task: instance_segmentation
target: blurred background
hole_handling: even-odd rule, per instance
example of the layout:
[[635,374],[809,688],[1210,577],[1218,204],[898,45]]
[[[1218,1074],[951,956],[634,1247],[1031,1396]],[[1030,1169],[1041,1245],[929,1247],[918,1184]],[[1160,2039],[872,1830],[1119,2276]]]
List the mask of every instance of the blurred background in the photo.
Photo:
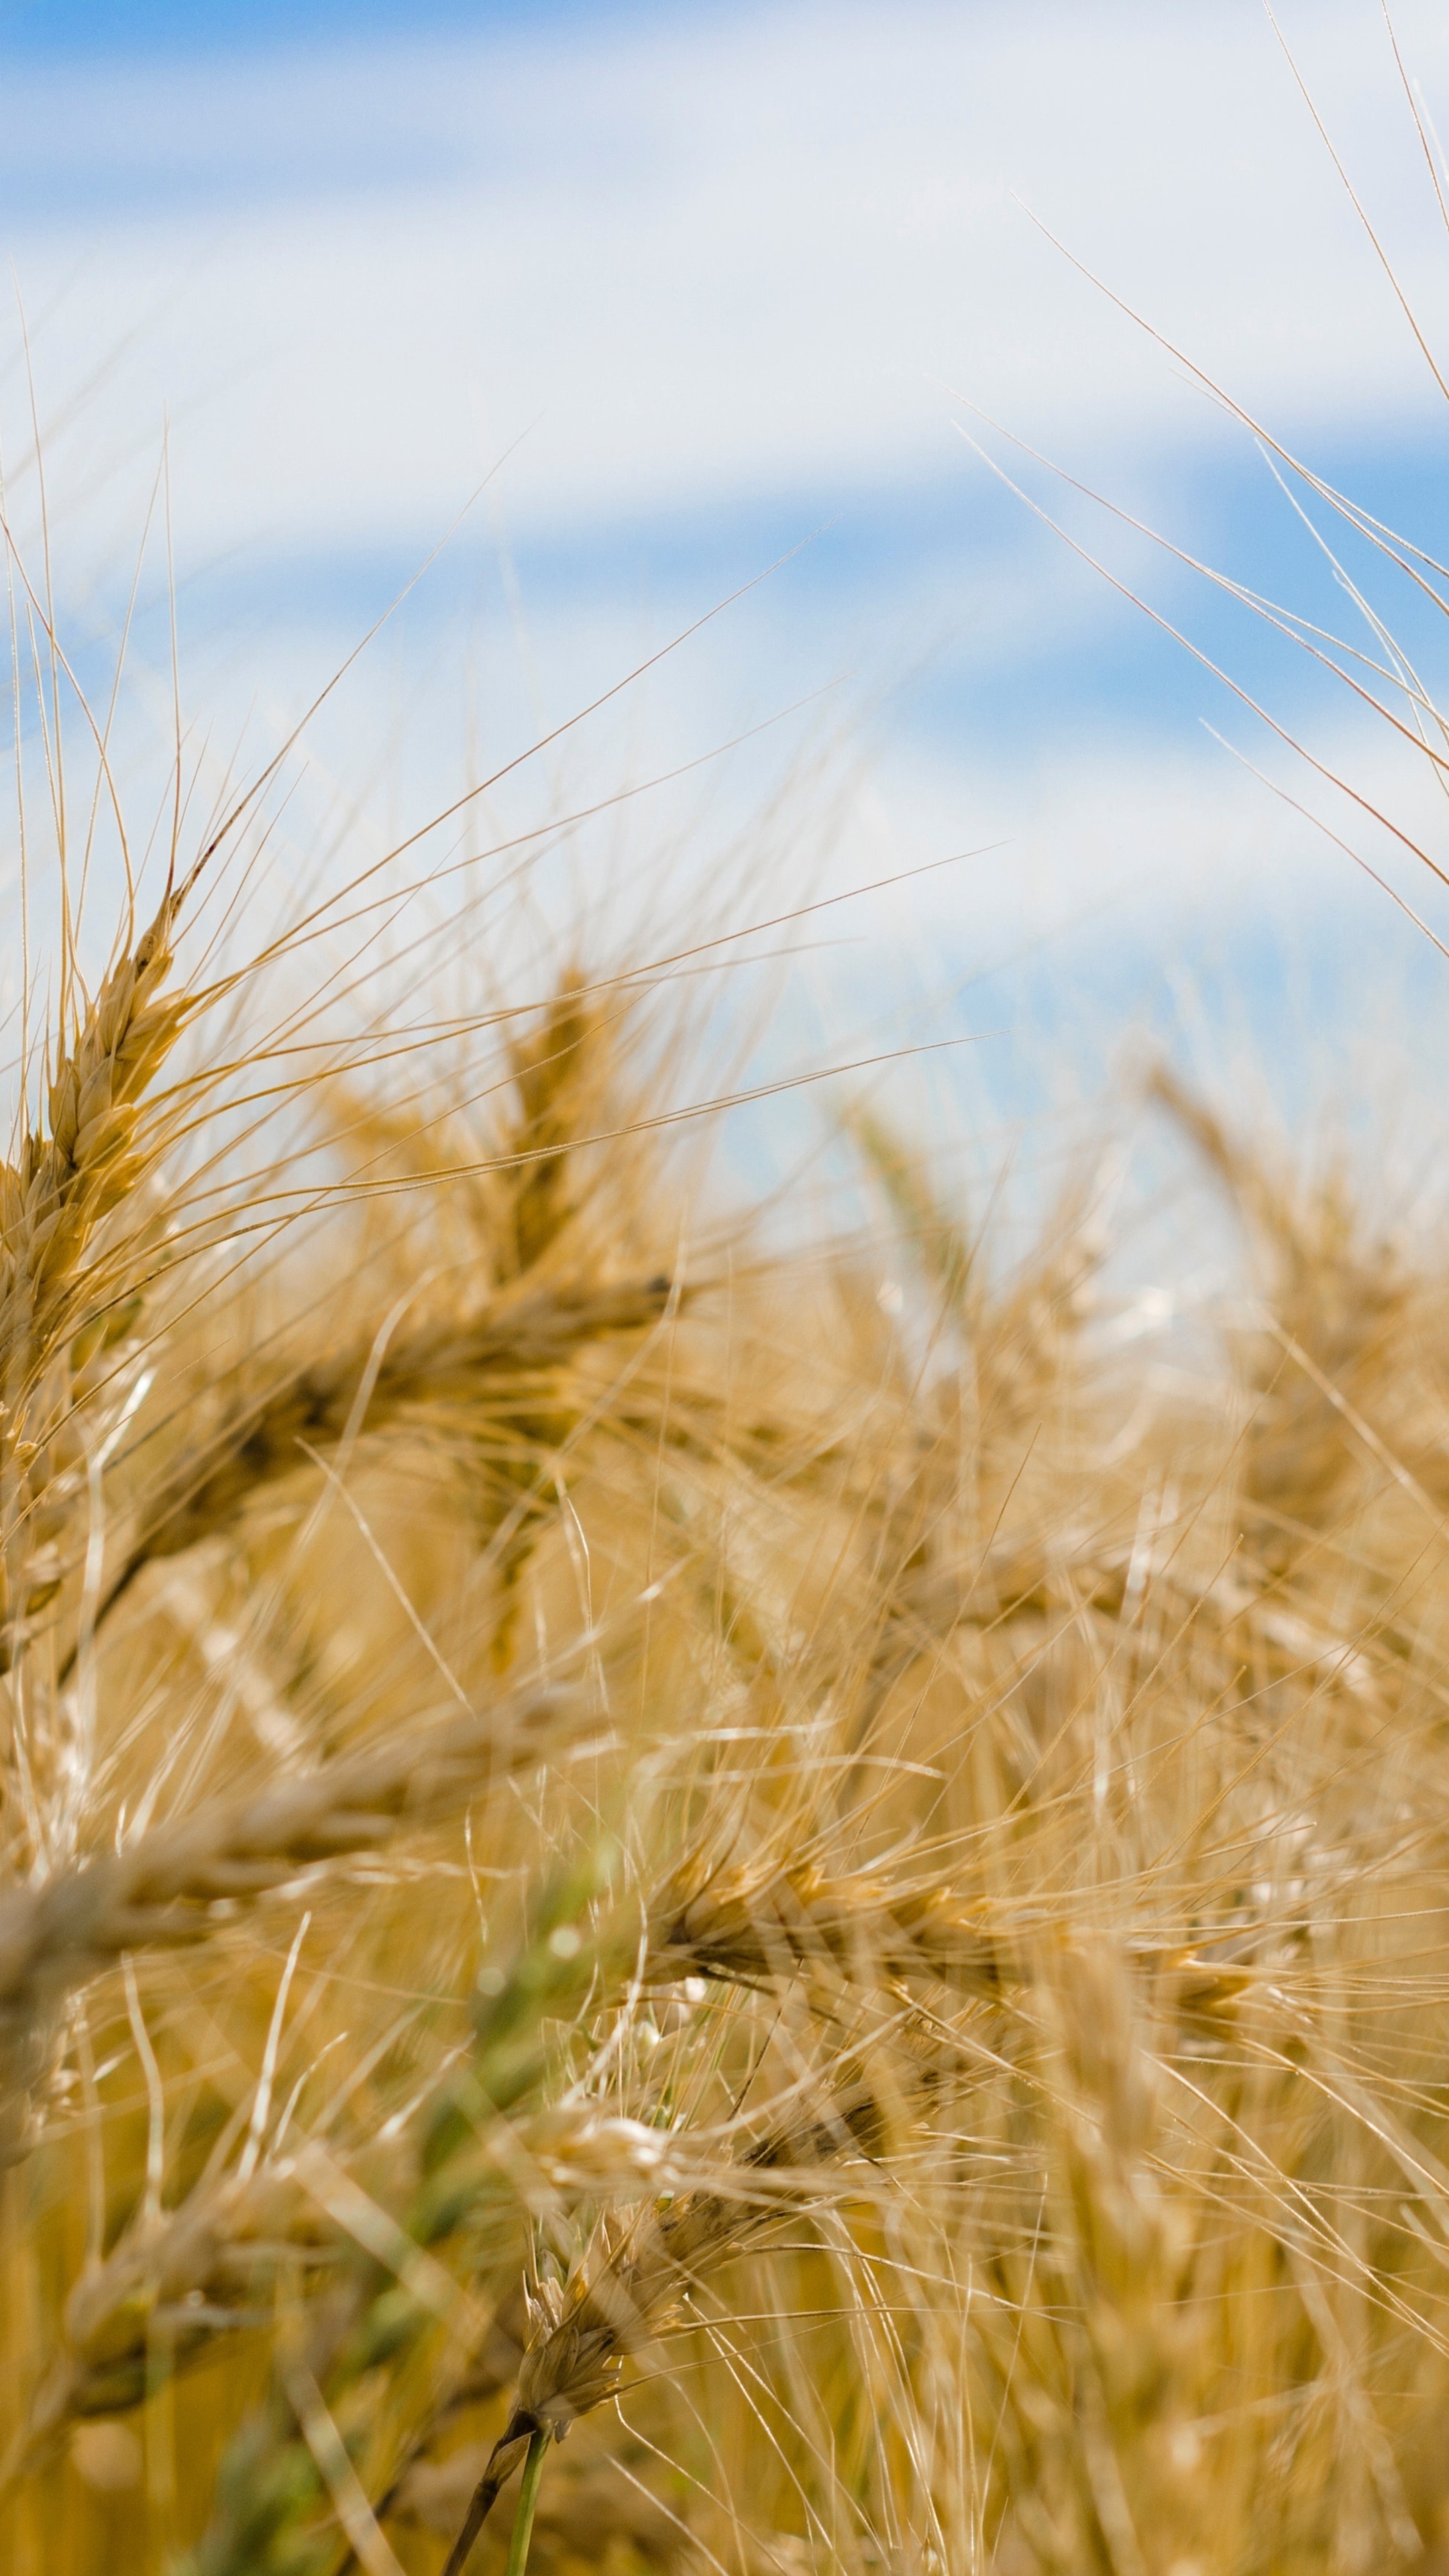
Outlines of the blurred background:
[[[1087,493],[1376,657],[1372,604],[1435,686],[1442,613],[1338,529],[1202,377],[1338,488],[1442,561],[1449,546],[1444,397],[1258,0],[972,0],[663,7],[483,0],[8,0],[1,10],[4,462],[8,513],[37,588],[45,559],[76,674],[101,699],[129,617],[122,763],[162,801],[174,728],[171,617],[187,737],[209,780],[252,775],[395,596],[422,574],[313,724],[277,848],[297,872],[391,844],[508,768],[423,845],[428,866],[474,865],[547,820],[555,886],[617,948],[658,925],[662,883],[739,924],[865,882],[927,870],[760,943],[795,948],[769,1070],[817,1060],[847,1030],[858,1053],[972,1036],[970,1080],[1019,1111],[1042,1079],[1090,1090],[1134,1021],[1248,1050],[1284,1093],[1343,1068],[1364,1031],[1435,1084],[1441,962],[1322,824],[1446,929],[1431,880],[1388,823],[1445,855],[1433,769],[1351,686]],[[1427,342],[1449,353],[1449,242],[1379,0],[1284,0],[1280,27]],[[1399,0],[1393,27],[1427,124],[1449,116],[1449,20],[1427,0]],[[584,722],[507,766],[703,618],[708,622]],[[1207,665],[1215,662],[1323,766],[1308,764]]]

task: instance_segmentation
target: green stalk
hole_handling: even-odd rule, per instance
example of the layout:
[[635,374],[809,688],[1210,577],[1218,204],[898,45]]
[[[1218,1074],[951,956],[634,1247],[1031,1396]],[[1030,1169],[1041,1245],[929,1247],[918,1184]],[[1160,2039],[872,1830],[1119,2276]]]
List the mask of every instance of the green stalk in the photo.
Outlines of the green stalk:
[[519,2498],[512,2534],[505,2576],[525,2576],[533,2521],[543,2462],[550,2438],[549,2430],[541,2428],[532,2433],[522,2473]]
[[[503,2206],[507,2185],[478,2146],[487,2125],[537,2099],[549,2062],[539,2026],[550,2013],[575,2013],[610,1952],[592,1940],[555,1944],[608,1886],[614,1846],[603,1841],[551,1875],[534,1906],[531,1931],[496,1993],[479,1995],[473,2063],[447,2081],[422,2125],[419,2188],[399,2214],[404,2235],[427,2249],[457,2238],[457,2268],[466,2269],[469,2229],[490,2206]],[[328,2528],[310,2528],[325,2501],[319,2475],[283,2384],[275,2381],[266,2404],[237,2432],[223,2457],[212,2524],[175,2576],[317,2576],[337,2562]],[[356,2260],[318,2354],[324,2396],[332,2409],[348,2399],[368,2372],[405,2363],[435,2320],[406,2284],[370,2256]],[[507,2472],[491,2489],[486,2481],[448,2567],[459,2576],[485,2515],[517,2463],[522,2426],[510,2446]],[[530,2453],[529,2521],[539,2473]],[[526,2521],[522,2533],[523,2566],[529,2538]],[[350,2550],[342,2569],[356,2565]]]

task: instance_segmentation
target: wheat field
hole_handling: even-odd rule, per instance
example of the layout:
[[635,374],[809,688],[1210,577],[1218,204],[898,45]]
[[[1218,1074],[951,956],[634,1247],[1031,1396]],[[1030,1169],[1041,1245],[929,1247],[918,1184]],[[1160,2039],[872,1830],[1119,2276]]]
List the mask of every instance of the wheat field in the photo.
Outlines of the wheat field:
[[[1366,1183],[1143,1058],[1111,1116],[1149,1128],[1233,1255],[1234,1289],[1182,1324],[1113,1284],[1121,1204],[1105,1143],[1021,1233],[942,1183],[943,1160],[865,1085],[828,1095],[853,1212],[785,1228],[708,1180],[713,1109],[682,1121],[680,966],[722,935],[622,958],[564,927],[499,989],[498,903],[527,911],[526,863],[439,883],[408,856],[262,901],[275,778],[201,809],[178,742],[173,796],[142,851],[37,587],[47,829],[32,825],[21,998],[8,1024],[15,1129],[0,1179],[0,2262],[0,2565],[20,2576],[523,2576],[1258,2576],[1449,2567],[1449,1265],[1435,1224],[1397,1220]],[[1416,755],[1447,767],[1428,692],[1387,652],[1381,686],[1412,705]]]

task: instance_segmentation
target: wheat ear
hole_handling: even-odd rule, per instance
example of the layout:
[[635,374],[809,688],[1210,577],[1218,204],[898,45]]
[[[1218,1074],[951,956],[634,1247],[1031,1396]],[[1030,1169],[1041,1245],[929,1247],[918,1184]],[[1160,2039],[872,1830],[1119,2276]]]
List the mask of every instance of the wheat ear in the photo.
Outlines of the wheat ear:
[[[349,2255],[349,2229],[367,2231],[379,2245],[389,2236],[403,2282],[413,2264],[434,2295],[432,2313],[455,2297],[423,2252],[476,2225],[480,2212],[533,2176],[550,2211],[578,2199],[636,2199],[656,2192],[675,2172],[675,2142],[669,2131],[607,2114],[584,2102],[508,2124],[422,2184],[417,2171],[417,2137],[405,2142],[398,2163],[411,2169],[411,2203],[396,2223],[363,2188],[348,2157],[306,2142],[278,2161],[203,2178],[173,2210],[142,2213],[105,2258],[79,2275],[65,2301],[63,2346],[41,2381],[11,2467],[19,2466],[70,2421],[127,2411],[154,2381],[157,2331],[163,2335],[169,2369],[187,2366],[258,2317],[260,2303],[281,2262],[305,2267],[309,2282],[335,2273]],[[468,2390],[479,2377],[472,2341],[463,2331],[468,2303],[460,2287],[455,2301]],[[494,2374],[495,2385],[515,2376],[517,2351]],[[395,2298],[388,2318],[396,2352],[402,2348]],[[422,2300],[416,2322],[427,2323],[429,2304]]]
[[528,2296],[532,2331],[519,2372],[515,2405],[489,2460],[442,2574],[460,2576],[496,2499],[536,2442],[562,2439],[572,2423],[616,2395],[626,2359],[674,2322],[700,2282],[732,2256],[761,2241],[788,2215],[822,2197],[822,2163],[871,2133],[878,2117],[873,2095],[855,2087],[832,2104],[828,2118],[768,2134],[739,2163],[734,2191],[702,2190],[663,2201],[624,2223],[605,2217],[590,2255],[566,2284],[543,2280]]
[[534,1268],[559,1237],[579,1207],[573,1188],[572,1153],[607,1080],[609,1067],[603,1018],[586,997],[583,977],[574,969],[564,974],[535,1034],[514,1049],[512,1068],[520,1113],[504,1140],[511,1165],[506,1190],[509,1241],[499,1245],[501,1275],[518,1277]]
[[749,1985],[801,1969],[825,1967],[871,1983],[929,1978],[993,1996],[1015,1979],[1010,1960],[973,1913],[942,1888],[893,1888],[871,1876],[828,1876],[811,1863],[714,1868],[699,1861],[685,1866],[665,1888],[656,1908],[657,1930],[649,1956],[650,1973],[658,1979],[693,1974]]
[[29,1602],[25,1567],[37,1540],[36,1509],[46,1456],[33,1411],[35,1392],[65,1344],[93,1317],[98,1285],[84,1259],[98,1224],[134,1190],[150,1156],[142,1125],[142,1099],[169,1053],[195,1001],[159,993],[172,964],[171,935],[179,898],[169,891],[149,929],[107,977],[71,1040],[60,1042],[48,1088],[48,1127],[25,1134],[15,1162],[0,1165],[0,1670],[13,1664]]
[[423,1735],[343,1757],[249,1798],[214,1802],[189,1817],[152,1828],[128,1849],[63,1870],[44,1883],[0,1896],[0,2152],[16,2153],[24,2136],[24,2099],[43,2062],[52,2017],[63,1998],[130,1951],[200,1939],[213,1927],[217,1904],[260,1895],[329,1860],[376,1847],[400,1827],[453,1814],[496,1771],[535,1761],[558,1742],[563,1718],[580,1703],[552,1688],[515,1707],[468,1713]]
[[582,1347],[606,1337],[644,1330],[659,1320],[671,1293],[667,1278],[637,1284],[541,1291],[466,1322],[447,1321],[396,1338],[374,1362],[376,1336],[369,1336],[329,1361],[301,1367],[250,1405],[242,1405],[206,1444],[211,1463],[185,1467],[146,1507],[144,1525],[97,1613],[102,1618],[150,1562],[181,1553],[231,1525],[250,1499],[306,1463],[305,1450],[335,1446],[352,1428],[360,1389],[367,1385],[364,1429],[375,1431],[411,1412],[513,1398],[573,1361]]
[[68,2421],[126,2411],[144,2398],[159,2328],[173,2368],[255,2318],[259,2277],[284,2253],[293,2262],[335,2260],[339,2243],[319,2230],[317,2207],[304,2188],[297,2158],[282,2169],[264,2164],[248,2175],[234,2173],[196,2186],[179,2207],[131,2228],[104,2260],[81,2274],[66,2297],[63,2348],[42,2381],[29,2413],[21,2452],[28,2456]]
[[[947,1887],[898,1886],[871,1875],[828,1875],[811,1862],[713,1866],[700,1858],[688,1862],[667,1881],[655,1903],[643,1974],[650,1985],[668,1984],[691,1973],[719,1982],[759,1987],[785,1977],[821,1972],[854,1986],[904,1988],[930,1982],[1004,2007],[1084,1956],[1081,1938],[1025,1918],[1014,1926],[999,1913],[968,1904]],[[1126,1964],[1170,1994],[1179,2011],[1194,2015],[1223,2015],[1250,1996],[1265,1972],[1253,1934],[1236,1924],[1218,1937],[1206,1932],[1193,1943],[1140,1937],[1121,1944]]]

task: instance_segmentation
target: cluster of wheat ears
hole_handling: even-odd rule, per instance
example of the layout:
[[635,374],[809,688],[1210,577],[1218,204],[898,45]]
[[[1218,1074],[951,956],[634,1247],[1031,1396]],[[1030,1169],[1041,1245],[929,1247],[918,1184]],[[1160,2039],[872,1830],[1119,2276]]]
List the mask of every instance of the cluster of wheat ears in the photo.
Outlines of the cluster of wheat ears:
[[522,1005],[451,1019],[403,965],[308,978],[318,913],[244,957],[217,928],[228,849],[205,846],[87,988],[64,922],[58,1000],[29,1045],[26,1126],[0,1179],[0,1523],[5,1659],[0,1943],[5,2567],[241,2576],[536,2567],[1176,2572],[1380,2567],[1449,2541],[1449,1921],[1449,1324],[1442,1269],[1358,1217],[1342,1186],[1294,1186],[1160,1070],[1153,1099],[1245,1231],[1255,1302],[1190,1370],[1101,1330],[1101,1225],[1088,1182],[1009,1264],[933,1195],[922,1165],[874,1112],[846,1119],[879,1234],[772,1253],[737,1219],[711,1237],[658,1144],[640,978],[571,965]]
[[[19,1124],[0,1178],[0,2564],[17,2575],[326,2576],[545,2570],[1287,2576],[1449,2564],[1449,1307],[1442,1250],[1259,1150],[1162,1066],[1138,1097],[1240,1232],[1245,1293],[1185,1354],[1105,1327],[1103,1202],[1089,1170],[1008,1260],[874,1108],[840,1118],[875,1227],[805,1243],[704,1208],[669,1147],[668,1059],[648,1016],[678,961],[571,951],[501,1000],[482,971],[495,924],[474,869],[405,881],[390,860],[252,934],[266,798],[243,797],[193,833],[185,797],[133,873],[117,803],[106,843],[130,892],[106,960],[86,976],[80,904],[113,790],[104,728],[80,819],[47,721],[60,901],[49,990],[36,967],[10,1025]],[[37,600],[43,715],[70,681]],[[1380,711],[1397,725],[1415,675],[1386,657]],[[1442,769],[1422,691],[1411,723]]]

